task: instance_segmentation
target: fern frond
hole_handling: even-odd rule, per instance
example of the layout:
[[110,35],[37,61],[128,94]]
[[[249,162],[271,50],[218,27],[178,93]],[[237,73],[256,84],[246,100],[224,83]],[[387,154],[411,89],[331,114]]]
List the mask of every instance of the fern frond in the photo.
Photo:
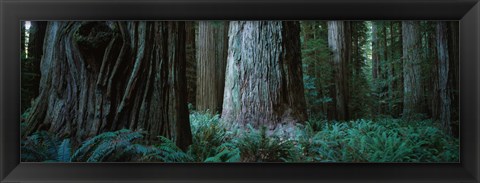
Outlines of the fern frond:
[[71,162],[71,152],[70,139],[64,139],[58,149],[57,161],[64,162]]

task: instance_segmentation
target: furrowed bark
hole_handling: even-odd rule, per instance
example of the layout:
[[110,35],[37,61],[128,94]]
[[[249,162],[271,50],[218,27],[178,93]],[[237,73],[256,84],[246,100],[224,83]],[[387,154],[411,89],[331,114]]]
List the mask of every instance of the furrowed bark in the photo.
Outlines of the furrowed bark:
[[196,102],[197,110],[202,111],[208,111],[213,114],[221,112],[223,101],[223,95],[225,84],[225,71],[227,59],[228,35],[228,22],[199,21],[199,30],[197,51],[197,69],[198,73],[197,82],[197,94]]
[[421,38],[418,21],[402,21],[403,51],[403,69],[404,92],[403,117],[409,121],[415,114],[422,112],[422,102],[421,75],[421,69],[420,65],[421,59],[420,55],[421,45]]
[[335,79],[336,99],[336,106],[337,120],[348,120],[348,109],[347,111],[348,99],[347,97],[348,93],[348,87],[347,83],[348,73],[347,64],[349,57],[347,42],[346,35],[346,23],[343,21],[328,21],[328,42],[329,46],[332,56],[332,62],[334,66]]
[[438,64],[438,83],[439,97],[440,99],[439,104],[440,108],[439,115],[440,113],[439,119],[444,129],[447,134],[451,134],[452,130],[451,129],[451,103],[449,83],[449,66],[450,58],[448,40],[448,26],[446,22],[437,22],[436,27],[437,44]]
[[56,133],[61,136],[70,137],[79,142],[103,132],[126,128],[134,130],[143,130],[149,133],[146,137],[149,141],[156,141],[160,135],[174,140],[184,150],[191,142],[191,135],[186,102],[185,53],[185,28],[183,22],[65,22],[49,22],[45,42],[41,68],[42,75],[40,86],[40,94],[33,107],[33,111],[28,120],[27,135],[38,130],[46,130]]
[[302,76],[302,71],[300,53],[299,26],[299,22],[263,21],[235,21],[230,23],[227,65],[225,89],[222,117],[226,121],[239,124],[242,126],[249,124],[255,127],[266,126],[271,130],[283,125],[292,125],[297,122],[302,122],[307,119]]
[[185,21],[186,37],[186,64],[187,62],[186,69],[187,83],[188,99],[188,103],[191,103],[194,107],[196,104],[196,92],[197,86],[196,82],[197,74],[196,68],[197,66],[196,61],[197,63],[196,56],[196,31],[195,24],[197,24],[193,21],[187,21],[186,23]]

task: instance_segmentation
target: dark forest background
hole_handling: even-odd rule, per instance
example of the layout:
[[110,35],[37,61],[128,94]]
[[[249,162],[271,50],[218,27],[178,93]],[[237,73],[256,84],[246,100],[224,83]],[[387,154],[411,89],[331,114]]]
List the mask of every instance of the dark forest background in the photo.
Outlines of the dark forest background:
[[457,21],[206,21],[130,22],[104,21],[98,22],[62,21],[54,22],[31,21],[22,23],[21,58],[22,161],[81,162],[128,161],[157,162],[459,162],[459,30]]

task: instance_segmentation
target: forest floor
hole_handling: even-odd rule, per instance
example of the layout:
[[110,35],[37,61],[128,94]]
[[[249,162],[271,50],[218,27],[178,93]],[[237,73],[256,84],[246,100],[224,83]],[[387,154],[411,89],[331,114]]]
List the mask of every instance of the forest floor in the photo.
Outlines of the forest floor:
[[362,119],[346,122],[335,122],[323,120],[310,120],[303,124],[298,124],[296,128],[296,136],[287,138],[277,133],[267,135],[265,128],[257,129],[250,127],[245,130],[238,128],[227,128],[226,124],[222,122],[218,115],[214,115],[196,112],[191,112],[190,117],[193,139],[193,143],[187,151],[180,150],[173,142],[166,138],[160,137],[160,143],[154,144],[142,141],[143,132],[127,130],[121,130],[114,132],[107,132],[94,137],[84,142],[78,147],[72,147],[69,139],[61,139],[47,132],[38,132],[22,140],[22,161],[68,162],[74,161],[87,162],[126,161],[157,162],[459,162],[459,139],[447,135],[431,120],[425,120],[413,122],[405,122],[400,119],[386,118],[371,120]]

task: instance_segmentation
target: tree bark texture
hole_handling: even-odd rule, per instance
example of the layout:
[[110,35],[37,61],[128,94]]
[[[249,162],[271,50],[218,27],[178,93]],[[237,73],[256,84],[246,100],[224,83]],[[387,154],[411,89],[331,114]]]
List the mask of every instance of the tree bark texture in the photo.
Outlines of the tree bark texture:
[[347,48],[347,43],[346,34],[346,22],[342,21],[328,21],[328,43],[332,56],[332,62],[334,66],[334,73],[336,96],[336,104],[337,120],[348,120],[348,111],[347,109],[348,103],[347,99],[348,91],[347,79],[348,73],[347,63],[349,59],[349,51]]
[[230,23],[226,78],[222,118],[227,121],[243,125],[250,124],[254,127],[266,126],[271,130],[284,125],[291,125],[297,122],[304,122],[307,118],[303,83],[299,34],[300,30],[299,23],[291,21],[234,21]]
[[196,104],[196,83],[197,73],[196,69],[197,66],[196,61],[197,63],[196,56],[196,33],[195,22],[193,21],[186,21],[185,23],[186,35],[186,65],[187,87],[187,93],[188,97],[187,102],[192,104],[194,107]]
[[63,136],[70,137],[79,142],[103,132],[126,128],[134,130],[141,129],[148,132],[147,139],[151,141],[156,141],[158,136],[164,136],[174,140],[180,148],[185,149],[192,142],[188,114],[186,92],[185,59],[185,27],[183,22],[75,22],[51,21],[48,25],[41,68],[40,94],[33,107],[32,113],[28,120],[27,135],[37,130],[48,130]]
[[227,61],[228,33],[228,22],[206,21],[199,21],[199,29],[197,51],[197,70],[198,74],[197,79],[197,95],[196,102],[197,110],[202,111],[208,111],[213,114],[222,111],[223,97],[225,82],[225,70]]
[[449,64],[450,60],[448,40],[448,26],[446,22],[442,22],[438,21],[436,25],[437,46],[438,62],[438,88],[440,100],[440,108],[439,115],[440,113],[439,119],[445,131],[449,134],[451,134],[451,113],[450,109],[451,105],[450,93],[449,84]]
[[418,21],[402,21],[403,57],[404,94],[403,117],[408,120],[416,113],[421,113],[422,105],[421,71],[420,63],[421,61],[420,53],[421,49],[421,38],[419,25]]

